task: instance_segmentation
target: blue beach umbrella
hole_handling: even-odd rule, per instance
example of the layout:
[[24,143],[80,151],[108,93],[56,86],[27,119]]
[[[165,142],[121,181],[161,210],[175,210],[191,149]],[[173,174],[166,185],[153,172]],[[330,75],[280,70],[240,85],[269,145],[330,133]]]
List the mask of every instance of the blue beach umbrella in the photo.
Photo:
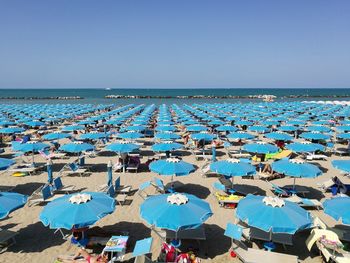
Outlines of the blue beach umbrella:
[[319,132],[307,132],[303,133],[299,136],[301,137],[308,140],[326,140],[330,139],[330,135],[321,133]]
[[0,158],[0,170],[4,170],[11,166],[11,165],[15,164],[15,161],[10,159],[2,158]]
[[308,163],[305,162],[301,160],[293,159],[289,159],[291,160],[281,160],[273,162],[271,165],[272,170],[273,170],[281,174],[282,174],[293,177],[302,178],[314,178],[319,176],[322,175],[322,171],[315,165]]
[[200,125],[190,125],[192,126],[188,126],[187,125],[186,130],[190,132],[195,132],[206,131],[207,129],[207,127]]
[[261,133],[264,133],[270,130],[270,129],[264,126],[256,125],[255,126],[251,126],[247,129],[250,131]]
[[197,141],[201,140],[210,141],[214,140],[217,136],[213,134],[205,133],[194,133],[196,134],[192,134],[191,137],[194,140],[199,140]]
[[22,207],[26,204],[27,200],[27,196],[20,194],[12,192],[0,192],[0,219],[4,219],[5,218],[13,211]]
[[339,221],[339,220],[344,224],[349,225],[350,223],[350,208],[349,210],[350,204],[350,197],[336,197],[334,198],[325,200],[323,203],[324,212],[332,217],[336,220]]
[[22,129],[24,128],[16,127],[6,127],[8,128],[4,128],[0,129],[0,134],[7,134],[20,133],[26,130]]
[[110,151],[116,152],[120,154],[125,153],[129,153],[134,151],[140,148],[139,147],[139,146],[135,144],[128,142],[124,142],[126,143],[114,143],[107,146],[106,149]]
[[308,129],[306,130],[310,131],[323,132],[328,132],[332,130],[329,127],[325,126],[310,126],[306,128]]
[[245,151],[253,153],[264,154],[273,153],[278,152],[278,147],[275,146],[271,144],[260,142],[256,143],[253,143],[244,145],[243,148]]
[[323,151],[325,147],[323,145],[314,143],[304,142],[295,142],[297,143],[293,143],[286,145],[286,148],[294,152],[300,153],[309,152],[314,152],[319,150]]
[[319,176],[322,175],[322,171],[315,165],[308,163],[303,162],[305,161],[295,159],[291,159],[289,160],[281,160],[273,162],[271,165],[272,170],[281,174],[292,177],[294,178],[293,189],[295,189],[295,186],[296,178],[314,178]]
[[347,173],[350,173],[350,160],[333,160],[332,163],[333,167],[335,167],[335,168],[343,171]]
[[46,148],[47,148],[51,147],[47,144],[39,142],[33,141],[29,141],[23,144],[19,144],[17,148],[15,148],[19,151],[24,152],[38,152]]
[[174,142],[166,142],[168,143],[163,143],[155,144],[152,146],[152,150],[156,152],[164,152],[173,151],[182,148],[183,146],[182,144]]
[[293,137],[290,135],[286,133],[277,132],[273,132],[271,133],[270,133],[263,135],[267,138],[280,141],[289,141],[293,140]]
[[54,133],[45,134],[43,137],[44,140],[58,140],[71,137],[71,135],[66,133],[52,132]]
[[239,159],[226,159],[228,160],[218,161],[211,164],[210,165],[210,170],[219,174],[223,175],[227,177],[232,177],[241,176],[252,175],[256,173],[256,168],[252,165],[248,163],[242,162],[241,163]]
[[337,138],[339,138],[345,140],[350,140],[350,133],[339,133],[341,134],[337,134]]
[[145,136],[141,133],[137,132],[124,132],[126,133],[121,133],[116,136],[123,139],[127,139],[134,140]]
[[227,138],[235,140],[246,140],[253,139],[255,136],[249,133],[245,132],[234,132],[227,135]]
[[175,133],[167,132],[169,133],[165,132],[167,133],[157,133],[155,136],[155,138],[162,140],[173,140],[180,139],[181,137],[181,136]]
[[62,131],[70,132],[73,131],[81,130],[85,130],[85,127],[81,125],[72,125],[64,127],[63,126]]
[[92,132],[90,133],[81,134],[80,136],[80,139],[85,140],[98,140],[104,138],[105,138],[109,135],[107,133],[99,132]]
[[73,153],[79,153],[85,151],[90,151],[94,150],[94,146],[88,143],[80,142],[81,141],[78,141],[74,142],[62,145],[59,149],[61,151]]
[[162,126],[158,126],[154,129],[159,132],[167,132],[174,131],[177,129],[173,126],[167,125],[166,126],[164,125]]
[[44,126],[45,126],[45,123],[40,121],[32,120],[34,121],[29,121],[24,123],[25,125],[33,127]]
[[278,129],[278,130],[286,132],[293,132],[298,130],[301,129],[295,126],[289,125],[283,125],[285,126],[280,126]]
[[224,125],[226,126],[221,126],[214,128],[218,131],[227,132],[227,131],[229,132],[233,132],[237,131],[237,128],[234,126]]
[[269,233],[278,233],[295,234],[297,231],[307,229],[312,227],[312,219],[311,215],[297,204],[289,201],[274,197],[269,197],[249,195],[239,201],[236,211],[236,215],[238,219],[244,222],[251,227],[253,227]]
[[176,232],[180,230],[193,229],[200,227],[207,219],[213,215],[209,204],[206,202],[193,195],[176,193],[174,194],[169,194],[155,195],[148,198],[140,205],[140,217],[149,224],[158,228],[171,230]]
[[44,225],[48,226],[52,229],[63,228],[69,230],[75,228],[77,229],[87,227],[92,225],[105,216],[114,212],[116,200],[103,193],[95,192],[81,192],[83,193],[65,195],[52,201],[46,205],[40,214],[39,218]]
[[187,175],[195,170],[195,168],[192,164],[188,163],[176,158],[169,158],[165,160],[160,160],[152,162],[151,162],[149,167],[151,171],[159,174],[165,176],[183,176]]

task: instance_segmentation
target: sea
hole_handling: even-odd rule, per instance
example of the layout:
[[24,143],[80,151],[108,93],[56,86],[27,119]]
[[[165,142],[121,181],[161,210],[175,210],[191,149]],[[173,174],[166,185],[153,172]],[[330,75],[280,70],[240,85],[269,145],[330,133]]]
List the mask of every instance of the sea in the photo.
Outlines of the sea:
[[[227,89],[216,88],[204,89],[199,88],[191,89],[161,89],[157,88],[151,89],[125,89],[75,89],[64,88],[60,89],[0,89],[0,103],[45,103],[49,104],[56,103],[81,103],[104,104],[111,104],[124,105],[132,103],[137,104],[154,104],[158,105],[164,103],[170,105],[174,103],[178,104],[209,103],[243,103],[255,101],[261,101],[261,99],[233,99],[227,98],[223,99],[205,98],[184,98],[186,99],[172,98],[163,99],[153,98],[145,99],[139,98],[135,99],[131,98],[111,99],[106,98],[107,95],[115,95],[148,96],[154,97],[157,96],[167,96],[171,97],[182,96],[193,96],[198,95],[207,96],[225,96],[274,95],[277,97],[275,101],[312,100],[350,100],[350,88],[344,89],[302,89],[298,88],[294,89],[268,89],[264,88],[250,89],[245,88]],[[50,97],[73,97],[78,96],[83,99],[73,100],[39,99]],[[290,96],[305,96],[301,98],[290,98]],[[22,98],[24,99],[5,99],[3,98]]]

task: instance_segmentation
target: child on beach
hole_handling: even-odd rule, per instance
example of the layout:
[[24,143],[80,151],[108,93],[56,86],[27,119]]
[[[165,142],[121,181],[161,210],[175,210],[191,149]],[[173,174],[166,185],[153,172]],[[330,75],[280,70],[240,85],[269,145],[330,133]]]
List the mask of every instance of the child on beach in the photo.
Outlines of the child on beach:
[[109,262],[108,254],[107,254],[103,252],[102,254],[94,256],[90,254],[86,251],[83,249],[79,249],[79,250],[75,255],[71,256],[62,256],[58,257],[56,262],[65,263],[73,263],[77,262],[82,263],[105,263]]

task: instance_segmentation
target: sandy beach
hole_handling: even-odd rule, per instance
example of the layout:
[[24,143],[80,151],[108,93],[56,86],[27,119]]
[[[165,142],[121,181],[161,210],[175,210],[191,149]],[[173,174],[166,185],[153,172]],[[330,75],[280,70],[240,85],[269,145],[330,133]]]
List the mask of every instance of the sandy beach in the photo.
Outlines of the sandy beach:
[[[42,205],[29,207],[27,206],[12,213],[8,219],[2,221],[1,228],[18,232],[17,243],[0,256],[0,262],[53,262],[57,255],[68,254],[74,254],[77,248],[68,241],[64,240],[60,234],[46,227],[40,222],[38,217],[43,207]],[[209,203],[214,214],[205,224],[206,240],[199,243],[190,244],[198,250],[198,256],[205,262],[240,262],[230,256],[229,252],[231,244],[231,240],[223,235],[227,222],[235,222],[234,210],[220,207],[212,193],[212,184],[217,181],[216,177],[203,178],[200,169],[206,161],[198,161],[187,151],[183,151],[183,160],[195,165],[199,168],[191,175],[174,178],[183,185],[178,187],[176,191],[190,193],[195,195]],[[127,231],[130,236],[125,260],[132,262],[131,253],[136,240],[152,236],[154,240],[152,255],[155,260],[160,251],[161,239],[151,231],[141,219],[139,215],[139,207],[143,200],[135,191],[128,199],[127,205],[122,206],[118,205],[114,213],[105,217],[96,224],[105,230],[114,232]],[[106,182],[107,164],[109,160],[116,161],[117,155],[99,156],[86,159],[86,164],[91,168],[91,174],[85,177],[75,176],[65,176],[62,180],[64,185],[73,185],[82,190],[95,191],[98,187]],[[323,169],[325,174],[315,179],[297,179],[297,184],[310,187],[310,193],[308,197],[322,200],[331,194],[321,193],[317,188],[317,183],[325,181],[336,174],[347,184],[350,180],[332,167],[331,160],[344,158],[332,156],[325,161],[312,161]],[[47,172],[44,171],[37,175],[22,177],[14,177],[5,171],[0,178],[0,186],[16,186],[13,191],[29,195],[36,189],[47,181]],[[120,176],[123,185],[131,185],[136,192],[140,184],[156,177],[163,179],[165,184],[170,182],[170,178],[160,176],[148,171],[141,167],[139,173],[114,173],[114,178]],[[304,243],[307,236],[303,235],[298,235],[293,247],[288,246],[286,250],[280,252],[298,255],[303,262],[321,262],[321,258],[317,254],[308,252]],[[257,179],[245,179],[237,178],[234,183],[258,187],[262,194],[272,195],[270,183]],[[140,163],[145,163],[148,157],[153,155],[150,146],[152,139],[145,138],[138,140],[146,144],[141,149],[142,158]],[[336,224],[335,220],[326,215],[322,211],[310,210],[312,214],[319,217],[330,226]],[[54,160],[54,177],[63,165],[76,159],[76,156],[69,159]],[[287,177],[280,179],[275,179],[272,183],[282,186],[294,183],[292,178]],[[217,159],[227,159],[227,155],[224,149],[217,149]],[[40,156],[36,156],[37,162],[43,164],[47,162]],[[9,147],[2,157],[10,154]]]

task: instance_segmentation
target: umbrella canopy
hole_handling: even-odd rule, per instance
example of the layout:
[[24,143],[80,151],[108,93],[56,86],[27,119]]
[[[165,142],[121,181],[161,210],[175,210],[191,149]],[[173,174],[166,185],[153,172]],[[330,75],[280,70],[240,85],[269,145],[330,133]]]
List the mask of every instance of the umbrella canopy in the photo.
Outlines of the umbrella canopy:
[[277,233],[284,233],[293,234],[299,230],[310,228],[312,225],[312,219],[311,215],[297,204],[275,197],[271,197],[248,195],[248,196],[239,201],[236,212],[236,216],[242,221],[251,226],[262,230],[266,232]]
[[186,130],[190,132],[195,132],[206,131],[207,129],[207,127],[200,125],[194,125],[190,126],[188,126],[187,125]]
[[350,171],[350,160],[333,160],[332,163],[333,167],[335,167],[335,168],[343,171],[347,173],[349,173]]
[[293,159],[289,159],[291,160],[281,160],[273,162],[271,165],[272,170],[273,170],[281,174],[282,174],[293,177],[306,178],[314,178],[319,176],[322,175],[322,171],[315,165],[308,163],[305,162],[301,160]]
[[188,163],[176,158],[169,158],[165,160],[160,160],[152,162],[151,162],[149,167],[151,171],[165,176],[183,176],[187,175],[195,170],[195,168],[192,164]]
[[225,126],[221,126],[214,128],[218,131],[224,131],[222,132],[227,131],[232,132],[237,131],[237,128],[235,126],[223,125]]
[[63,126],[62,131],[72,132],[71,131],[81,130],[85,130],[85,127],[81,125],[72,125],[64,127]]
[[0,158],[0,170],[2,170],[6,169],[10,166],[16,163],[15,162],[15,161],[10,159],[2,158]]
[[241,163],[239,159],[226,159],[228,160],[213,162],[215,163],[210,164],[210,170],[219,174],[221,174],[227,177],[241,176],[252,175],[256,173],[256,168],[252,165],[248,163],[242,162]]
[[255,136],[249,133],[243,132],[235,132],[234,133],[230,133],[228,136],[227,134],[227,138],[235,140],[240,140],[238,139],[244,140],[253,139]]
[[45,134],[43,137],[44,140],[57,140],[71,137],[71,135],[66,133],[63,133],[55,132],[53,133]]
[[62,145],[59,149],[61,151],[63,151],[73,153],[79,153],[85,151],[90,151],[94,150],[94,146],[88,143],[84,143],[79,141],[75,141],[77,142],[74,142]]
[[180,139],[181,137],[181,136],[175,133],[171,133],[169,132],[167,133],[157,133],[155,136],[155,138],[162,140],[173,140]]
[[137,139],[145,136],[141,133],[137,132],[124,132],[126,133],[121,133],[116,136],[123,139]]
[[129,153],[134,151],[140,148],[139,147],[139,146],[135,144],[128,142],[124,142],[122,143],[117,143],[111,144],[106,147],[107,150],[119,153]]
[[341,134],[337,134],[337,137],[341,139],[348,140],[350,140],[350,133],[339,133]]
[[52,201],[46,205],[40,214],[40,219],[45,226],[49,226],[53,229],[62,228],[67,229],[89,227],[105,216],[114,212],[116,203],[114,199],[103,193],[93,192],[81,192],[83,193],[65,195]]
[[293,137],[290,135],[286,133],[278,132],[273,132],[271,133],[270,133],[263,135],[267,138],[280,141],[289,141],[293,140]]
[[321,133],[319,132],[307,132],[303,133],[299,136],[305,139],[312,140],[326,140],[330,139],[330,135]]
[[295,142],[297,143],[293,143],[286,145],[286,148],[294,152],[301,152],[299,153],[308,152],[314,152],[318,150],[324,150],[325,147],[323,145],[314,143],[306,142]]
[[85,140],[98,140],[104,138],[105,138],[109,135],[107,133],[99,132],[90,132],[92,133],[87,133],[80,135],[80,139]]
[[21,194],[10,192],[0,192],[0,219],[6,218],[9,214],[10,213],[15,210],[22,207],[26,204],[27,200],[27,196]]
[[200,226],[213,214],[208,203],[200,199],[193,195],[176,193],[174,194],[167,194],[151,196],[142,203],[140,207],[140,214],[141,218],[151,225],[164,229],[175,231],[186,229],[194,229]]
[[173,151],[182,148],[183,146],[182,144],[173,142],[168,142],[164,143],[155,144],[152,146],[152,150],[156,152],[160,152]]
[[210,141],[214,140],[217,136],[213,134],[205,133],[194,133],[196,134],[192,134],[191,137],[194,140],[201,140]]
[[20,133],[24,131],[24,129],[19,127],[6,127],[8,128],[4,128],[0,129],[0,135],[1,133],[3,134],[7,134]]
[[340,220],[343,224],[349,225],[350,223],[350,197],[334,197],[336,198],[329,199],[324,201],[323,204],[324,212],[332,217],[336,220]]
[[50,147],[49,145],[44,143],[32,141],[29,141],[23,144],[19,144],[17,150],[23,152],[37,152]]
[[244,145],[243,148],[245,151],[255,153],[261,154],[274,153],[279,151],[278,147],[274,146],[274,145],[262,142],[257,142],[259,143],[253,143]]

